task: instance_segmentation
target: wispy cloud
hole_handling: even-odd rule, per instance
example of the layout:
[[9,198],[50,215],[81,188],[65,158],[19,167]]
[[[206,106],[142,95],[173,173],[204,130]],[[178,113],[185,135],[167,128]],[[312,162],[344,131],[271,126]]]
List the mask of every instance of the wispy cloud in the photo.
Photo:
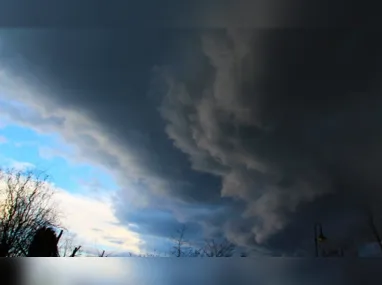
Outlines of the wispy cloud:
[[11,159],[8,159],[8,167],[13,168],[13,169],[22,171],[34,169],[35,167],[35,165],[29,162],[19,161]]
[[0,136],[0,144],[4,144],[9,142],[8,141],[6,137],[2,136]]
[[69,161],[70,162],[74,160],[73,158],[74,156],[72,152],[66,148],[65,148],[62,146],[59,147],[61,148],[55,147],[50,147],[52,146],[46,147],[48,146],[41,146],[43,147],[39,147],[38,150],[40,157],[41,157],[48,160],[57,157],[63,158]]

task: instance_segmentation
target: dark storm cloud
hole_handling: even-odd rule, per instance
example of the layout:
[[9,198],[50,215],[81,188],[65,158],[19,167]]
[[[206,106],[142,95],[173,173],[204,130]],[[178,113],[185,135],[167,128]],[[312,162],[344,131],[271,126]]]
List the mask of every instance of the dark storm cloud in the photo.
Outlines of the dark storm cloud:
[[[292,254],[297,247],[302,251],[311,249],[312,225],[318,220],[325,224],[325,229],[341,243],[351,230],[362,224],[364,201],[379,201],[381,181],[378,168],[381,158],[382,118],[379,80],[381,47],[378,43],[378,35],[366,31],[318,30],[272,30],[268,29],[203,31],[198,32],[138,28],[118,31],[7,31],[2,38],[2,65],[30,80],[48,86],[50,91],[40,95],[41,103],[49,102],[58,109],[73,110],[91,119],[98,133],[80,135],[80,121],[74,117],[70,130],[64,127],[70,120],[61,121],[51,114],[49,124],[62,129],[82,147],[81,153],[118,172],[120,182],[126,184],[117,198],[116,208],[118,216],[130,223],[136,223],[142,235],[168,236],[181,223],[196,222],[210,235],[225,235],[238,245],[262,246],[280,254]],[[127,211],[131,189],[136,189],[137,196],[152,196],[148,204],[157,206],[140,214]],[[15,119],[22,120],[18,115],[21,111],[16,108],[12,113]],[[293,15],[297,17],[304,11],[296,10]]]
[[177,1],[171,0],[159,1],[161,2],[151,0],[145,1],[124,1],[120,0],[111,2],[107,2],[100,0],[88,0],[78,1],[72,0],[51,2],[47,0],[37,0],[32,4],[27,1],[21,0],[5,1],[3,8],[0,12],[0,25],[3,27],[21,27],[36,28],[40,27],[57,28],[64,27],[77,28],[81,27],[92,28],[112,27],[117,28],[129,26],[150,27],[150,28],[163,27],[174,27],[180,20],[188,19],[194,15],[194,4],[185,2],[181,4]]
[[[240,237],[248,242],[255,237],[255,242],[266,243],[275,248],[302,245],[304,239],[308,241],[314,219],[324,219],[331,227],[343,232],[344,237],[336,237],[339,242],[346,237],[344,228],[360,231],[356,224],[364,223],[365,213],[361,213],[366,205],[381,198],[379,190],[381,183],[379,172],[381,136],[381,100],[379,95],[380,49],[376,33],[361,31],[335,31],[321,30],[263,31],[234,31],[226,36],[206,37],[204,41],[204,51],[215,71],[215,77],[202,93],[196,93],[166,68],[163,72],[163,79],[169,87],[161,109],[162,115],[168,122],[166,130],[176,146],[188,155],[194,169],[222,177],[222,195],[247,200],[247,209],[242,213],[249,223],[244,231],[234,224],[226,228],[234,240]],[[304,204],[313,202],[330,193],[334,195],[331,201],[311,205],[315,211],[303,208]],[[299,231],[295,233],[283,229],[289,224]],[[285,233],[284,237],[269,239],[275,233]],[[333,215],[325,218],[318,211],[324,211]],[[348,218],[354,223],[346,223]]]
[[0,12],[0,26],[5,27],[47,27],[51,28],[66,27],[77,28],[81,27],[92,28],[112,27],[117,28],[129,26],[134,26],[155,28],[159,27],[184,28],[222,28],[231,27],[264,28],[307,27],[329,27],[334,25],[353,26],[366,21],[374,25],[378,18],[377,9],[368,3],[356,1],[328,1],[328,3],[319,0],[306,2],[302,0],[285,2],[280,0],[258,1],[239,0],[233,1],[181,1],[171,0],[155,1],[151,0],[143,1],[116,1],[110,2],[98,0],[84,0],[80,1],[72,0],[62,1],[36,0],[33,4],[23,0],[11,0],[5,2]]
[[180,228],[182,224],[178,221],[176,219],[171,212],[167,211],[151,209],[145,209],[138,212],[130,213],[126,218],[126,223],[131,223],[136,225],[135,231],[141,235],[150,235],[159,237],[164,238],[169,238]]

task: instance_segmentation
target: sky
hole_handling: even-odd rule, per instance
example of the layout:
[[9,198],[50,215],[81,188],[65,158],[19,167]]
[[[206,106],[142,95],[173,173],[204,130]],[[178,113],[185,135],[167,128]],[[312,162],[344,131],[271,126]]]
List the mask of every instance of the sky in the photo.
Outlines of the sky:
[[[368,243],[374,241],[366,222],[368,210],[373,210],[378,224],[380,213],[376,209],[382,197],[380,192],[382,181],[379,172],[381,157],[382,119],[380,91],[381,47],[375,32],[356,29],[249,28],[225,26],[220,14],[206,6],[198,8],[201,27],[191,29],[181,25],[153,28],[164,10],[159,7],[158,13],[143,25],[131,25],[126,28],[97,27],[75,29],[63,26],[3,29],[0,33],[0,160],[2,165],[46,170],[51,176],[53,185],[59,190],[66,222],[84,243],[118,251],[120,255],[142,251],[167,251],[170,247],[169,239],[182,224],[187,224],[187,239],[197,242],[207,238],[224,238],[252,252],[276,256],[313,254],[312,230],[315,222],[321,222],[334,247],[341,247],[350,252],[356,242]],[[313,11],[300,9],[272,12],[267,20],[289,19],[303,23]],[[219,28],[203,28],[206,18],[216,24]],[[238,7],[236,11],[255,9]]]

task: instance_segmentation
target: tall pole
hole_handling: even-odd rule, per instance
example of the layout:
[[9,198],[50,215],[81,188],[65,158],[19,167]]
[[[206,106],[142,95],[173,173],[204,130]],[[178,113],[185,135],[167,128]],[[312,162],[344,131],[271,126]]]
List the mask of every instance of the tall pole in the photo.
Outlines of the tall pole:
[[[316,257],[319,257],[319,252],[318,239],[318,235],[323,236],[322,227],[323,226],[319,223],[315,223],[314,228],[314,233],[315,249],[315,253]],[[318,234],[317,228],[319,228],[319,232]]]
[[376,227],[374,221],[373,216],[370,212],[369,217],[369,223],[375,238],[382,252],[382,243],[381,238]]
[[318,223],[314,224],[314,233],[315,249],[315,256],[317,257],[319,256],[318,247],[317,231],[317,224]]

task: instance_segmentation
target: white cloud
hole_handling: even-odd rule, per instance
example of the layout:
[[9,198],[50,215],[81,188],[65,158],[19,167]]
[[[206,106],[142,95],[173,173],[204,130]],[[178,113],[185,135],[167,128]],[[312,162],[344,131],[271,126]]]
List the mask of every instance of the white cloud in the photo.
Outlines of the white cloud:
[[[142,242],[137,234],[120,224],[114,213],[111,201],[106,197],[103,199],[85,196],[80,194],[75,194],[59,189],[55,198],[59,205],[59,210],[62,215],[62,224],[71,232],[77,234],[78,240],[82,241],[84,247],[93,248],[99,246],[101,251],[105,247],[118,251],[129,251],[133,253],[139,253]],[[119,245],[111,242],[112,240],[122,241]]]
[[26,170],[30,170],[35,168],[35,165],[29,162],[19,161],[11,159],[7,159],[8,165],[8,167],[18,170],[22,171]]
[[[143,243],[138,234],[119,224],[117,219],[114,214],[111,201],[107,195],[94,197],[89,197],[79,194],[75,194],[56,187],[52,183],[47,183],[45,187],[51,187],[56,192],[50,205],[56,208],[60,218],[60,222],[63,227],[76,236],[76,242],[79,242],[83,249],[86,251],[106,250],[118,254],[118,252],[125,252],[140,253],[140,247]],[[6,187],[4,179],[0,179],[0,188]],[[112,243],[113,240],[117,240],[121,243]],[[0,201],[5,197],[0,196]]]
[[74,157],[73,152],[72,152],[69,150],[62,147],[41,146],[38,149],[39,156],[44,159],[50,160],[56,157],[58,157],[66,159],[70,162],[76,159],[72,159],[70,158]]

